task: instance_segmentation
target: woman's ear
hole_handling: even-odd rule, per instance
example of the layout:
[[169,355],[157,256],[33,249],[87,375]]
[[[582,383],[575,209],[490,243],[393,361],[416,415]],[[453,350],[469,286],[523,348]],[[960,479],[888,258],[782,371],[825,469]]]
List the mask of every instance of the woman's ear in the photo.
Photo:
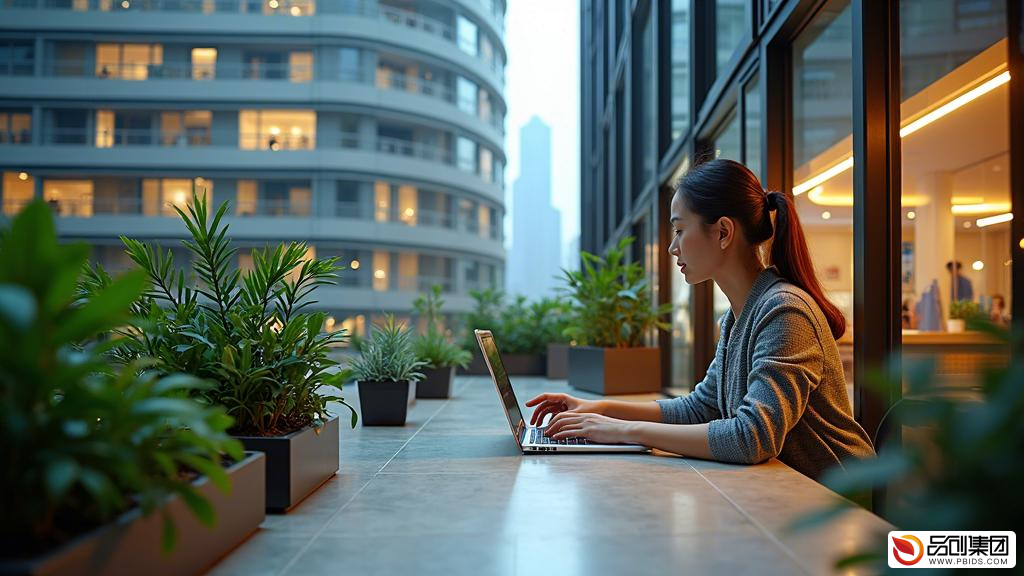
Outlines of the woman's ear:
[[722,217],[718,220],[717,224],[720,247],[723,251],[731,244],[735,236],[735,224],[733,220],[727,217]]

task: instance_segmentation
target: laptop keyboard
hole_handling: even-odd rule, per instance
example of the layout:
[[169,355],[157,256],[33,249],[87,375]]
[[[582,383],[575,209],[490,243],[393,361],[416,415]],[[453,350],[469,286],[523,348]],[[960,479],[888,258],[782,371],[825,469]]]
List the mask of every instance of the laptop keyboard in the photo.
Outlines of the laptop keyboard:
[[585,438],[569,438],[558,440],[554,440],[549,437],[544,435],[544,430],[547,428],[532,428],[531,431],[530,443],[541,445],[585,445],[590,444],[589,440]]

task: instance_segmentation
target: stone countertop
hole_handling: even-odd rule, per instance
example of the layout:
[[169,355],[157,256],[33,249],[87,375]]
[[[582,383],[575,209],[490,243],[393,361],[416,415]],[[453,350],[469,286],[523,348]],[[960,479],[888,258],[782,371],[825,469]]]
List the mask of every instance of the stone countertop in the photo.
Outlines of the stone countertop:
[[[341,426],[340,473],[287,515],[269,516],[259,531],[210,571],[217,575],[339,574],[556,575],[732,573],[771,574],[831,574],[835,559],[865,547],[872,535],[892,530],[890,524],[861,508],[804,533],[787,530],[792,521],[841,497],[776,460],[756,466],[727,465],[656,452],[652,454],[570,454],[522,455],[511,437],[499,399],[489,378],[459,377],[451,400],[417,400],[404,428]],[[569,391],[565,382],[533,378],[513,379],[520,404],[541,391]],[[358,400],[354,386],[341,394],[355,404]]]

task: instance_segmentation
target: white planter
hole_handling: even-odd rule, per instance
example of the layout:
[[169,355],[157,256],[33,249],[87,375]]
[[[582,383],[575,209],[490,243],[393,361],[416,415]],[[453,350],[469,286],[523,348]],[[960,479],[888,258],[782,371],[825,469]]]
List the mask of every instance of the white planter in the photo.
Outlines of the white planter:
[[951,333],[961,333],[965,331],[965,320],[961,319],[948,319],[947,322],[947,331]]

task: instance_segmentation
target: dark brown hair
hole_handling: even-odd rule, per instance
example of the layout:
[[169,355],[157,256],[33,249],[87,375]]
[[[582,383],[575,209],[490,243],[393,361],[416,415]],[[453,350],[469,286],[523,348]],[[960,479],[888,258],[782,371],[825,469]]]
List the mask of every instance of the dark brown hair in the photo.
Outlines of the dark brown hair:
[[[846,322],[842,312],[824,296],[824,292],[815,274],[803,230],[793,201],[784,193],[775,191],[766,193],[755,175],[741,163],[725,159],[715,159],[694,167],[677,183],[676,190],[688,209],[701,217],[705,224],[713,224],[724,216],[733,219],[751,244],[757,247],[772,239],[769,264],[774,265],[783,278],[807,292],[815,301],[825,316],[834,338],[839,339],[845,332]],[[771,210],[776,212],[774,228],[770,214]]]

